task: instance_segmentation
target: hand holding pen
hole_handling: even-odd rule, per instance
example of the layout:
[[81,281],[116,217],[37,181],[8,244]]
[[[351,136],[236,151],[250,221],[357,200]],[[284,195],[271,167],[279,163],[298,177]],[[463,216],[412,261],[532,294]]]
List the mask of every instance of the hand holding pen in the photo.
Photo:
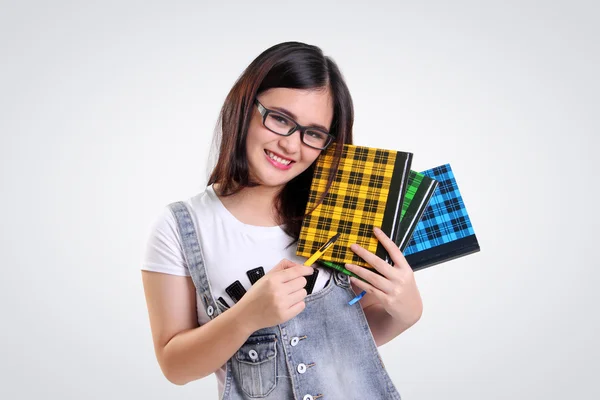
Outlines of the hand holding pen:
[[287,259],[283,259],[265,275],[253,284],[246,294],[235,305],[240,311],[239,324],[250,332],[263,328],[286,322],[297,315],[305,309],[304,299],[308,295],[305,288],[307,281],[306,276],[312,275],[314,271],[312,268],[295,263]]

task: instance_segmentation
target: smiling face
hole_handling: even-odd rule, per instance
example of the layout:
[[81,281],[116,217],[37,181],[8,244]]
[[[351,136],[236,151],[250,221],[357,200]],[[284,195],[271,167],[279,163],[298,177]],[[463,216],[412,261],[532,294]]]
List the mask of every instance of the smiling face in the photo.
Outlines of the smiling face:
[[[282,136],[272,132],[263,125],[263,117],[255,105],[253,115],[248,131],[246,142],[246,147],[250,176],[259,184],[271,187],[281,187],[307,169],[316,159],[322,150],[311,148],[302,142],[300,132],[296,131],[291,136]],[[293,119],[300,125],[323,128],[329,131],[333,116],[333,103],[329,91],[321,90],[305,90],[281,88],[274,88],[262,93],[258,97],[259,102],[267,109],[275,110]]]

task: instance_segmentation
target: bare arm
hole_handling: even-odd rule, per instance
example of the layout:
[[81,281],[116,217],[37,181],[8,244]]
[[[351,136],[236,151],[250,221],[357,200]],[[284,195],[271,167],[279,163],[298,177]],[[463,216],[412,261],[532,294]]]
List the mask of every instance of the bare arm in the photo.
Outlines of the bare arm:
[[240,307],[234,306],[207,323],[199,327],[197,321],[195,288],[191,278],[146,271],[142,271],[142,276],[156,356],[162,372],[170,382],[180,385],[208,376],[220,368],[244,343],[253,331],[246,323],[242,315],[238,315]]
[[180,385],[202,378],[218,370],[245,342],[253,332],[263,327],[273,326],[293,318],[304,309],[306,276],[313,274],[313,269],[284,259],[253,285],[239,302],[223,313],[200,327],[197,321],[195,287],[191,278],[171,275],[156,272],[142,271],[142,276],[150,320],[156,357],[163,373],[170,382]]

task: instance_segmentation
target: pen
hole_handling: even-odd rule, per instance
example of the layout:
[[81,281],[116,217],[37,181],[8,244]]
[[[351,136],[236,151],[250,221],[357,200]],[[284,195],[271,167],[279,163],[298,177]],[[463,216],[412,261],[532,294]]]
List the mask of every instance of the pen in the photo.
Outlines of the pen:
[[336,242],[340,235],[340,233],[337,233],[315,252],[310,258],[305,261],[304,266],[311,266],[322,256],[324,252]]
[[359,276],[340,265],[333,263],[334,262],[320,260],[319,263],[325,266],[336,270],[344,274],[349,276],[354,277],[368,283],[368,282]]
[[347,304],[352,305],[359,301],[366,293],[366,291],[364,290]]

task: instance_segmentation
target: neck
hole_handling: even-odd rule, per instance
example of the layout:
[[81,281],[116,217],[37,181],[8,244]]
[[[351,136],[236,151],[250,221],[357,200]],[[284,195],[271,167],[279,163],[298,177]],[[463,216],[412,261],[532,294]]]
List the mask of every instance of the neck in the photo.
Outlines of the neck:
[[215,190],[225,207],[241,221],[252,225],[271,226],[278,225],[278,221],[275,209],[275,200],[282,187],[268,187],[264,186],[248,187],[244,188],[235,194],[228,196],[221,196],[218,190],[218,184],[215,184]]
[[247,187],[238,192],[237,195],[241,201],[248,205],[248,207],[257,210],[272,210],[274,207],[276,198],[282,188],[276,187],[254,186],[256,187]]

